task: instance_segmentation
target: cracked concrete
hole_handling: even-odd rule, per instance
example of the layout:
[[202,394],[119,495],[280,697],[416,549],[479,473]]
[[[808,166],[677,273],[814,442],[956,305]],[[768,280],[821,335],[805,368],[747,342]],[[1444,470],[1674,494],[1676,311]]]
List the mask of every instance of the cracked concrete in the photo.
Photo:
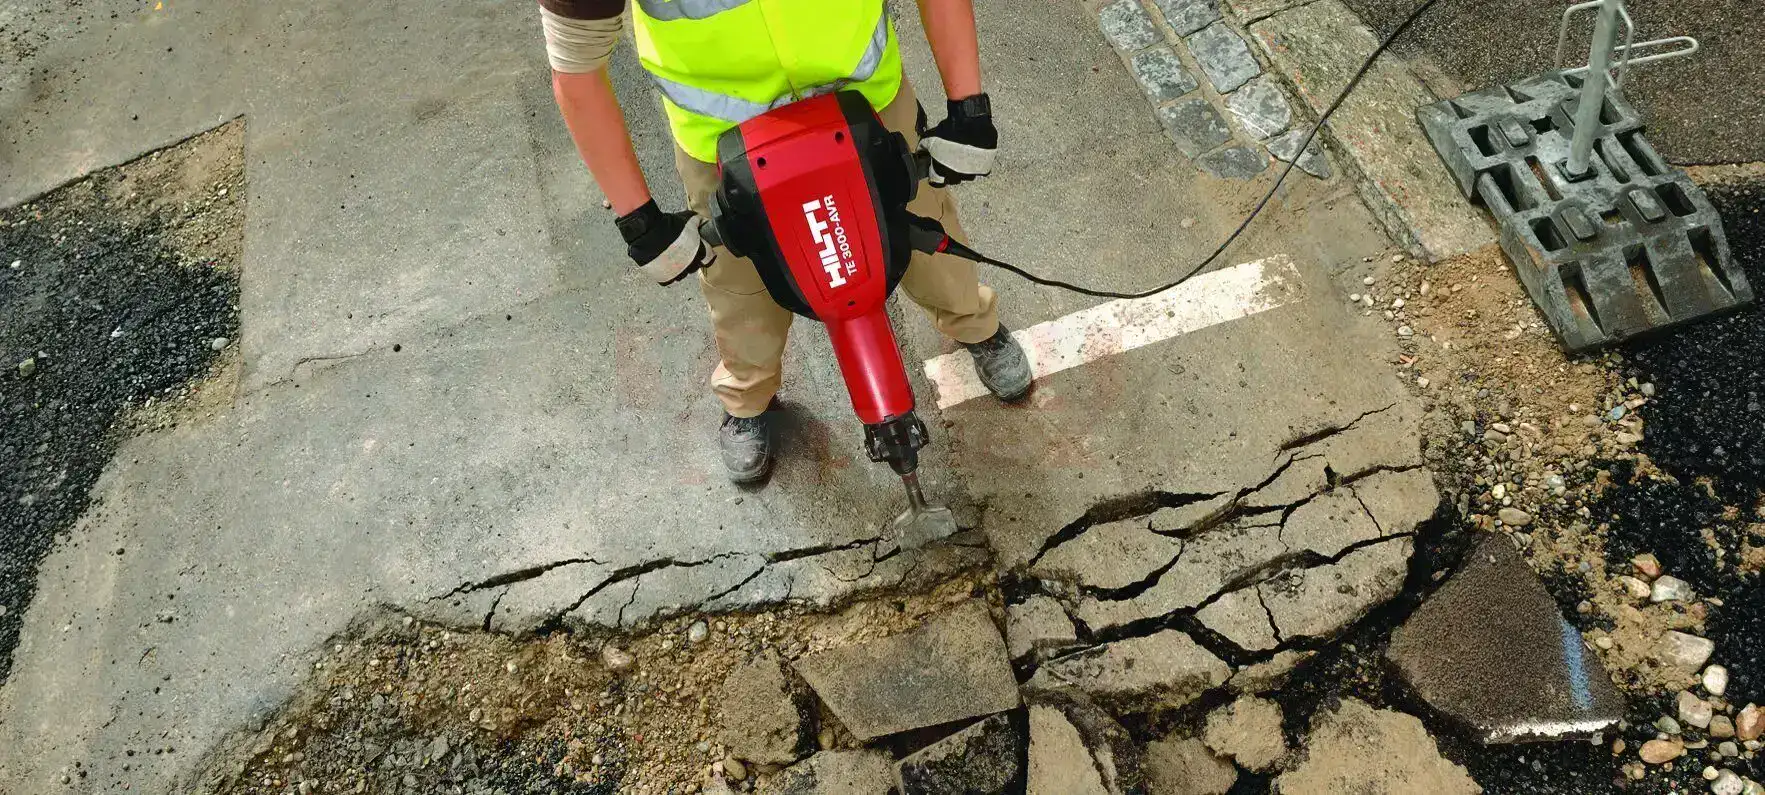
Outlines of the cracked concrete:
[[[353,616],[385,604],[445,622],[504,631],[629,626],[683,609],[740,610],[790,600],[822,605],[987,564],[1017,574],[1062,534],[1121,519],[1204,550],[1236,532],[1279,541],[1279,511],[1228,518],[1229,505],[1292,459],[1321,453],[1339,477],[1415,465],[1414,408],[1381,369],[1396,344],[1334,302],[1331,273],[1386,248],[1373,218],[1341,187],[1291,184],[1221,264],[1285,254],[1299,264],[1302,300],[1052,376],[1023,407],[978,400],[925,416],[935,435],[922,469],[928,492],[949,500],[971,533],[907,554],[875,538],[900,505],[893,475],[862,460],[860,434],[819,331],[803,323],[786,359],[789,451],[763,491],[721,483],[712,442],[719,412],[702,385],[715,355],[691,288],[661,289],[637,279],[553,108],[531,7],[445,0],[425,15],[327,0],[293,11],[259,4],[155,10],[117,0],[95,0],[80,29],[53,38],[20,71],[77,75],[56,95],[0,94],[0,202],[25,196],[245,113],[250,201],[242,293],[244,385],[229,413],[127,441],[93,493],[97,505],[46,563],[0,703],[0,788],[51,792],[58,769],[78,761],[99,780],[132,783],[134,791],[174,791],[200,750],[272,711],[310,671],[317,650]],[[1218,243],[1254,198],[1168,169],[1176,150],[1144,113],[1140,90],[1078,6],[979,3],[979,22],[1008,165],[959,194],[979,249],[1045,272],[1123,288],[1144,285]],[[621,48],[610,71],[657,195],[678,202],[669,138],[629,48]],[[988,273],[1009,323],[1025,327],[1096,303]],[[908,71],[928,107],[937,108],[938,79],[912,14],[897,21]],[[927,325],[896,310],[903,353],[920,360],[954,348]],[[1229,565],[1209,593],[1167,600],[1191,612],[1228,583],[1263,573],[1247,543],[1245,566]],[[1129,595],[1151,571],[1101,580],[1088,597]],[[152,618],[173,593],[187,618],[167,625]],[[129,756],[150,742],[188,753]],[[285,63],[304,53],[325,54],[295,73]]]

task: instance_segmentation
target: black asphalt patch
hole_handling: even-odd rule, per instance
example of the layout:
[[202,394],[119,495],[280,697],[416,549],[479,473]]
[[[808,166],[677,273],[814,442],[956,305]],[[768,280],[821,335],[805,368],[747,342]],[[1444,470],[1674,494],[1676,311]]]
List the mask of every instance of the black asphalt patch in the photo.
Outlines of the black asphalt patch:
[[[58,540],[88,509],[90,491],[120,442],[119,421],[149,400],[173,397],[187,382],[206,375],[219,354],[211,344],[216,337],[237,337],[237,263],[207,258],[179,242],[193,238],[180,230],[205,228],[212,220],[199,197],[179,194],[209,187],[128,180],[126,166],[98,173],[25,204],[0,210],[0,607],[0,684],[9,677],[24,614],[36,589],[37,571]],[[141,196],[151,191],[171,191],[170,201]],[[128,555],[127,545],[110,553]]]
[[[1645,115],[1649,139],[1670,161],[1681,164],[1741,163],[1765,160],[1765,93],[1765,61],[1757,57],[1758,43],[1765,35],[1765,18],[1755,0],[1684,0],[1680,2],[1631,2],[1628,7],[1637,24],[1637,41],[1688,34],[1699,39],[1703,49],[1688,58],[1639,66],[1630,72],[1624,94]],[[1537,74],[1551,68],[1564,4],[1523,0],[1447,0],[1420,19],[1406,40],[1393,51],[1410,59],[1422,55],[1469,91]],[[1386,36],[1419,4],[1420,0],[1344,0],[1379,36]],[[1565,65],[1586,64],[1592,15],[1584,13],[1571,30]]]

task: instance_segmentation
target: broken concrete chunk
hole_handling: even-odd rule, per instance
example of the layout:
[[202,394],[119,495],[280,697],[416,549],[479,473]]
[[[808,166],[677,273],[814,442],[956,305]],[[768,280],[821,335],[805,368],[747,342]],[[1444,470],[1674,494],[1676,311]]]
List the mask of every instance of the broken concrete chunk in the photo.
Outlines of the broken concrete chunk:
[[1282,727],[1282,711],[1275,702],[1251,696],[1241,696],[1227,707],[1208,715],[1203,739],[1207,746],[1220,755],[1234,759],[1241,767],[1257,772],[1267,772],[1288,752]]
[[1401,537],[1371,545],[1348,554],[1335,564],[1289,572],[1257,586],[1264,604],[1271,614],[1280,637],[1291,640],[1301,637],[1326,637],[1334,634],[1362,616],[1373,607],[1391,599],[1401,590],[1413,546],[1410,537]]
[[940,795],[944,793],[972,792],[979,793],[1003,792],[1020,775],[1024,739],[1008,714],[1001,713],[974,724],[903,759],[897,767],[902,795]]
[[1318,715],[1305,744],[1309,752],[1305,761],[1276,780],[1276,790],[1283,795],[1338,795],[1351,792],[1360,795],[1476,795],[1483,791],[1464,770],[1441,756],[1435,742],[1417,718],[1398,712],[1374,709],[1360,700],[1346,698],[1335,711]]
[[1029,710],[1030,747],[1028,760],[1027,791],[1028,795],[1111,795],[1078,731],[1060,710],[1050,706],[1032,705]]
[[852,751],[822,751],[784,770],[755,791],[760,795],[886,795],[894,791],[894,763],[886,753],[870,750]]
[[1095,526],[1047,552],[1030,570],[1030,574],[1038,579],[1067,581],[1098,589],[1119,589],[1137,582],[1166,565],[1180,553],[1184,541],[1152,532],[1145,517],[1138,517]]
[[1404,680],[1432,708],[1470,728],[1482,743],[1499,743],[1584,737],[1603,731],[1621,720],[1626,706],[1597,657],[1584,643],[1580,633],[1562,617],[1551,594],[1505,536],[1489,534],[1479,541],[1464,566],[1395,631],[1387,654]]
[[1261,651],[1274,648],[1279,642],[1269,618],[1254,588],[1246,588],[1225,595],[1197,613],[1196,618],[1206,627],[1247,651]]
[[1383,535],[1387,536],[1414,532],[1418,526],[1432,518],[1439,508],[1440,498],[1431,473],[1424,468],[1397,471],[1380,471],[1356,481],[1350,487],[1371,515]]
[[1006,636],[1010,657],[1016,661],[1034,653],[1051,653],[1074,646],[1077,642],[1074,624],[1057,601],[1047,596],[1035,595],[1018,604],[1006,606]]
[[1020,704],[1016,684],[1003,641],[983,602],[970,601],[907,633],[805,656],[794,665],[837,718],[860,740],[1002,712]]
[[812,705],[805,688],[793,678],[776,655],[766,654],[735,668],[724,681],[719,700],[720,740],[735,758],[762,764],[790,764],[811,750],[815,732],[812,723]]
[[1237,781],[1238,771],[1234,765],[1215,756],[1200,740],[1191,738],[1168,738],[1147,744],[1143,764],[1150,792],[1154,795],[1225,795]]
[[1278,653],[1267,661],[1247,666],[1234,673],[1228,682],[1228,686],[1240,693],[1264,693],[1283,687],[1295,668],[1313,656],[1316,652],[1308,651],[1287,650]]
[[1350,488],[1337,488],[1318,496],[1295,509],[1288,517],[1281,534],[1282,543],[1295,550],[1307,549],[1327,558],[1333,558],[1352,545],[1373,540],[1382,536],[1381,530]]
[[1145,792],[1140,747],[1115,718],[1080,693],[1041,692],[1027,698],[1032,708],[1052,708],[1059,711],[1067,724],[1076,731],[1105,792],[1113,794]]
[[1068,690],[1083,693],[1116,713],[1144,712],[1158,706],[1175,707],[1189,702],[1206,690],[1224,683],[1230,674],[1229,667],[1180,630],[1167,629],[1146,637],[1122,640],[1049,661],[1041,667],[1026,685],[1027,690],[1054,691]]
[[1277,525],[1248,525],[1233,523],[1206,532],[1187,541],[1182,554],[1173,566],[1145,591],[1128,599],[1114,601],[1086,596],[1077,607],[1076,616],[1094,631],[1119,626],[1133,621],[1161,616],[1196,607],[1237,580],[1266,565],[1287,551],[1280,539],[1281,528]]

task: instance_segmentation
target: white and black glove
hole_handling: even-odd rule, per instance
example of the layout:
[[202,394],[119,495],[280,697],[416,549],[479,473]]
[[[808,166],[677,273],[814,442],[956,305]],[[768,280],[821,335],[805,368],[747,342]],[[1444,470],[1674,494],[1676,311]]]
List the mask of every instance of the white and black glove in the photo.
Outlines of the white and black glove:
[[922,135],[920,146],[932,157],[932,167],[929,181],[936,186],[959,184],[990,173],[996,158],[998,138],[991,116],[989,98],[984,92],[962,100],[947,101],[947,117]]
[[690,211],[663,213],[652,199],[632,212],[617,219],[616,225],[628,246],[628,254],[645,274],[664,286],[673,284],[693,272],[708,266],[713,262],[715,255],[701,238],[699,229],[704,220]]

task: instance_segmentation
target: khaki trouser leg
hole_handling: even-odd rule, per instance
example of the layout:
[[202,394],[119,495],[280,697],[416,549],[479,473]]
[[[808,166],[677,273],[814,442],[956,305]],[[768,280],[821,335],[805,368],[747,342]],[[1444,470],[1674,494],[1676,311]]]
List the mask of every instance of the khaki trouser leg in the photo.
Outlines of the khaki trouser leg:
[[[780,386],[782,357],[793,315],[772,301],[752,261],[719,248],[714,265],[701,272],[701,290],[709,308],[716,344],[721,359],[711,376],[711,388],[729,414],[739,417],[757,416],[767,408]],[[709,218],[709,198],[716,188],[717,166],[697,160],[676,147],[676,164],[682,178],[690,209],[702,216]]]
[[[719,248],[716,263],[701,273],[701,289],[709,308],[720,361],[711,378],[712,389],[731,415],[750,418],[763,412],[779,388],[782,356],[793,315],[772,301],[752,262]],[[905,293],[928,312],[939,332],[960,342],[978,342],[991,336],[998,328],[995,293],[979,282],[974,263],[948,254],[931,255],[915,252],[900,285]],[[709,218],[709,198],[716,188],[717,166],[694,159],[676,146],[676,163],[686,191],[690,209]],[[922,183],[909,209],[916,214],[939,220],[954,239],[968,243],[948,191]],[[915,147],[917,104],[911,84],[905,81],[895,100],[878,115],[887,128],[904,134]]]
[[[901,289],[927,312],[941,333],[959,342],[975,343],[986,339],[997,331],[996,296],[990,288],[979,283],[975,263],[949,254],[930,255],[914,251],[900,285]],[[968,240],[958,218],[954,201],[947,191],[922,182],[908,209],[914,214],[938,220],[952,238],[966,245]],[[910,147],[917,147],[918,137],[915,125],[918,105],[911,83],[904,80],[896,99],[878,115],[885,126],[906,136]]]

